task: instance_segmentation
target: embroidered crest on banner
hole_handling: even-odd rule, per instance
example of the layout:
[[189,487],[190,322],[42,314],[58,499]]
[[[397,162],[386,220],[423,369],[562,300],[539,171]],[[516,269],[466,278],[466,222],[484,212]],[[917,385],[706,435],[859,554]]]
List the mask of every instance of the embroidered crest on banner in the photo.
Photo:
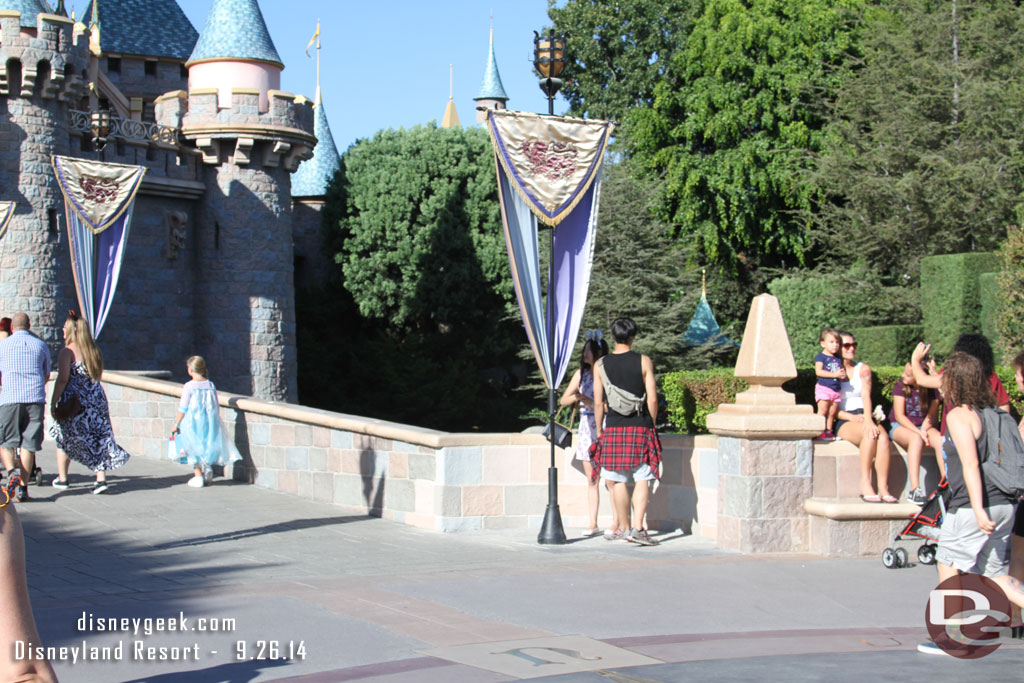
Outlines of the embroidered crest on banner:
[[146,169],[140,166],[97,162],[54,155],[51,159],[58,182],[69,210],[80,218],[94,235],[104,231],[129,209],[139,188]]
[[539,221],[550,226],[556,226],[569,215],[589,189],[597,176],[614,126],[608,121],[539,115],[505,110],[488,111],[488,127],[499,163],[509,178],[516,191]]

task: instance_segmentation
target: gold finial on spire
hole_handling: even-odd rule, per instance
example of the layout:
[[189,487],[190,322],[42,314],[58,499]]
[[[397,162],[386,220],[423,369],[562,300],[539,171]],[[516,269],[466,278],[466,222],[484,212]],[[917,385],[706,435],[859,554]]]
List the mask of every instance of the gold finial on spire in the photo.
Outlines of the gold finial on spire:
[[494,17],[494,13],[492,7],[490,17],[490,43],[493,47],[493,39]]
[[706,298],[706,269],[702,269],[702,298]]
[[453,63],[448,66],[450,71],[449,78],[449,101],[446,106],[441,126],[443,128],[451,128],[461,126],[453,99]]

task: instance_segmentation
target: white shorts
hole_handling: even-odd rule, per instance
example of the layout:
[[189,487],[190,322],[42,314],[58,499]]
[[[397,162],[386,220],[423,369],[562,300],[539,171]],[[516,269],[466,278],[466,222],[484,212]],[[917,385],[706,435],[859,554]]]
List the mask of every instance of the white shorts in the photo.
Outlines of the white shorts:
[[1008,574],[1010,559],[1010,537],[1014,522],[1015,505],[1006,503],[987,508],[988,515],[996,525],[992,534],[985,534],[979,529],[973,509],[968,505],[944,516],[940,530],[938,548],[936,555],[937,561],[963,572],[980,574],[986,577],[994,578]]

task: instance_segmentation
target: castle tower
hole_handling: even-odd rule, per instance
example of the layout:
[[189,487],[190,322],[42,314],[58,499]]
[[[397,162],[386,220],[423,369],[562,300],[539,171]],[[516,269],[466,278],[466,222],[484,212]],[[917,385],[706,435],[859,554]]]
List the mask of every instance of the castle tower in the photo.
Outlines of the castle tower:
[[34,331],[54,348],[61,344],[60,331],[68,307],[74,305],[75,294],[70,272],[70,257],[63,225],[63,201],[50,162],[50,154],[67,154],[70,145],[68,129],[68,101],[76,101],[83,89],[82,77],[88,62],[87,37],[76,30],[71,19],[56,15],[46,0],[0,0],[0,104],[5,110],[0,133],[0,199],[15,201],[17,206],[6,236],[0,244],[0,315],[23,311],[29,313]]
[[278,90],[282,66],[256,0],[215,0],[189,62],[189,91],[165,94],[157,103],[158,122],[174,126],[180,122],[182,136],[201,152],[206,190],[198,210],[195,252],[197,280],[195,288],[196,352],[207,356],[218,383],[224,390],[280,401],[297,401],[291,193],[291,175],[315,147],[310,101]]
[[505,109],[508,98],[504,90],[497,65],[494,51],[493,24],[490,30],[490,39],[488,57],[482,84],[477,96],[473,98],[476,102],[476,123],[481,124],[485,122],[488,110],[496,110]]
[[295,261],[295,285],[297,289],[318,287],[325,284],[330,263],[323,253],[323,242],[321,228],[321,213],[329,184],[340,166],[340,157],[329,126],[322,100],[319,75],[319,56],[320,45],[317,41],[317,84],[314,102],[314,132],[317,142],[311,158],[301,163],[292,179],[294,255]]

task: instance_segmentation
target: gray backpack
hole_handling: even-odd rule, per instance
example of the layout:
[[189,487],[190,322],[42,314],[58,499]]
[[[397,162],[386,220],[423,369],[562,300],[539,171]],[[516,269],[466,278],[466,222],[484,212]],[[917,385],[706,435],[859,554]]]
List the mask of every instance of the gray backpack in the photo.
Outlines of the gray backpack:
[[640,413],[646,400],[646,392],[640,397],[611,383],[603,366],[603,358],[596,361],[595,365],[600,375],[604,388],[604,392],[607,404],[613,411],[623,416],[632,416]]
[[1007,412],[993,408],[985,408],[981,411],[986,445],[985,452],[979,453],[979,457],[986,484],[991,485],[1009,496],[1015,501],[1024,491],[1024,443],[1018,430],[1018,426]]

